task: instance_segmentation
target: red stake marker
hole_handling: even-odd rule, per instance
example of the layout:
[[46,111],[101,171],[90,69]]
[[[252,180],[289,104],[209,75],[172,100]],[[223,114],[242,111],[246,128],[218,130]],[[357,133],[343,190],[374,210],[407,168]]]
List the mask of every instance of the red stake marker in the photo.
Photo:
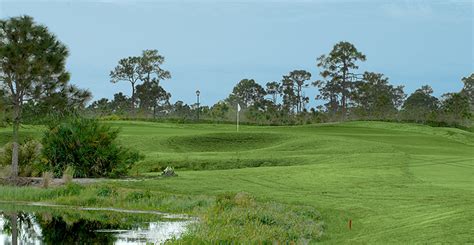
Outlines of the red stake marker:
[[348,225],[349,225],[349,228],[351,231],[352,227],[352,221],[350,218]]

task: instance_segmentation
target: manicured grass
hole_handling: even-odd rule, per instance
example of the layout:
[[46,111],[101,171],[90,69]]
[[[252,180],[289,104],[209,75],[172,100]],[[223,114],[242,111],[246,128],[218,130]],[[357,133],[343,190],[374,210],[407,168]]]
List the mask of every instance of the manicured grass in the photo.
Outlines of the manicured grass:
[[[93,190],[84,190],[81,195],[56,198],[57,202],[86,205],[93,205],[94,201],[84,202],[85,198],[91,198],[102,185],[110,186],[120,192],[141,192],[164,197],[151,200],[163,199],[167,205],[152,205],[153,201],[139,202],[127,202],[127,193],[119,200],[106,199],[95,204],[146,208],[149,204],[154,208],[163,208],[168,211],[193,213],[199,205],[204,209],[211,207],[216,197],[229,192],[234,193],[247,192],[264,206],[273,204],[309,208],[320,214],[325,224],[321,242],[333,243],[473,243],[474,201],[474,133],[452,128],[435,128],[410,124],[371,122],[353,122],[336,124],[278,127],[243,126],[238,134],[234,126],[202,124],[185,125],[141,122],[107,122],[122,129],[120,139],[124,144],[142,151],[147,157],[132,169],[131,174],[154,176],[164,167],[169,165],[177,168],[178,178],[155,178],[138,181],[115,181],[99,185]],[[19,190],[16,199],[34,199],[33,189]],[[12,192],[3,186],[0,190],[0,199],[12,199]],[[223,229],[219,234],[219,226],[214,226],[214,238],[225,238]],[[189,204],[189,208],[173,208],[173,199],[178,207]],[[190,204],[180,199],[201,201]],[[352,231],[348,227],[348,220],[352,220]],[[223,219],[215,219],[213,224],[219,224]],[[0,129],[1,135],[10,129]],[[194,212],[204,214],[210,212]]]
[[[27,139],[33,138],[37,139],[41,138],[43,134],[41,130],[43,130],[43,127],[37,126],[23,125],[20,129],[21,132],[20,137],[20,141]],[[1,128],[0,126],[0,147],[1,147],[10,141],[11,141],[12,136],[12,132],[11,128]]]

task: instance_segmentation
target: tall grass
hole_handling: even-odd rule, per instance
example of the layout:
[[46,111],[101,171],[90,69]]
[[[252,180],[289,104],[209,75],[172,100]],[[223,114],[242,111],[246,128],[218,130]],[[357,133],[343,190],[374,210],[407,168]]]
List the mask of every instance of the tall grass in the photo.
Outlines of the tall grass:
[[236,241],[247,243],[281,243],[285,244],[294,243],[304,243],[317,241],[322,237],[324,230],[324,222],[322,222],[320,214],[314,208],[302,206],[292,206],[275,203],[260,203],[255,201],[249,194],[243,192],[235,194],[228,193],[217,196],[215,204],[209,207],[200,214],[201,222],[195,224],[190,230],[183,240],[188,241],[194,241],[198,240],[202,241],[224,243],[228,242],[232,243]]
[[50,185],[54,177],[52,172],[46,171],[47,172],[43,172],[42,177],[42,187],[46,189],[49,188]]

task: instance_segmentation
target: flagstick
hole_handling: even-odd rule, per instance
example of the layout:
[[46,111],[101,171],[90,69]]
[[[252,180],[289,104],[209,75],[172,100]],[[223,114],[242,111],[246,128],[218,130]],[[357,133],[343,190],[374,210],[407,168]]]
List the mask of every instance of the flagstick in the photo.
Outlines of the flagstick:
[[237,110],[237,133],[239,130],[239,107]]

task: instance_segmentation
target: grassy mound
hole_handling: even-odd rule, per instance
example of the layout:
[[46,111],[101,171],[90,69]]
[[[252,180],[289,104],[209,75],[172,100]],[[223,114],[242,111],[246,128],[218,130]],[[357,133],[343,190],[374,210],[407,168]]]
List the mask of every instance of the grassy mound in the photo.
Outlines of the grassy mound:
[[263,148],[271,146],[278,142],[282,138],[276,134],[266,133],[212,133],[210,134],[195,135],[171,137],[167,139],[168,146],[178,152],[230,152],[243,151]]

